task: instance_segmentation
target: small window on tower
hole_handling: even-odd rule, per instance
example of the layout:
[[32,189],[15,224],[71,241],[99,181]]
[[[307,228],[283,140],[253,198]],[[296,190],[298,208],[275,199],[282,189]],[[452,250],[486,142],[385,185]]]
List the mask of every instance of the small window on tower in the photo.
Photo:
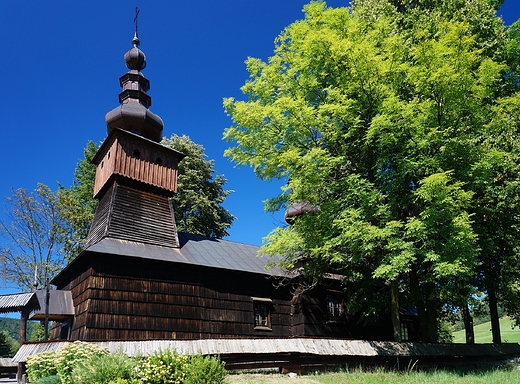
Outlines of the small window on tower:
[[132,156],[135,158],[140,159],[140,151],[137,149],[135,149]]
[[158,165],[162,165],[162,159],[161,158],[157,158],[156,160],[156,164]]

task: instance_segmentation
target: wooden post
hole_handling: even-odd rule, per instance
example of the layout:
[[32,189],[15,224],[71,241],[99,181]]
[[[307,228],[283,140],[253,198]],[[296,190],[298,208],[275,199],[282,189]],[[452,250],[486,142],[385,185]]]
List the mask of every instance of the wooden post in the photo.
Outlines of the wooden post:
[[45,309],[44,330],[44,339],[46,342],[49,338],[48,326],[49,324],[49,314],[50,294],[49,283],[49,281],[48,277],[46,282],[45,303]]
[[[29,311],[25,310],[21,310],[20,326],[19,343],[21,347],[27,340],[27,320],[29,315]],[[24,384],[23,374],[25,369],[25,365],[22,361],[18,363],[17,374],[16,378],[18,384]]]
[[20,346],[26,342],[27,340],[27,334],[26,336],[27,330],[27,320],[29,315],[29,311],[25,310],[22,310],[21,313],[20,323],[19,342]]

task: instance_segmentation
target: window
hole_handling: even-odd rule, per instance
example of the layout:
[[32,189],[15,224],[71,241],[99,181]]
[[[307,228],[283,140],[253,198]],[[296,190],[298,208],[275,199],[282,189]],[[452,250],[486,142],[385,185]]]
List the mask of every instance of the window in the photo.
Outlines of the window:
[[271,330],[271,316],[272,300],[265,298],[259,298],[253,297],[254,324],[256,330]]
[[342,295],[334,293],[330,293],[326,295],[327,314],[328,320],[338,320],[344,317],[344,305]]
[[404,341],[409,341],[409,323],[403,322],[401,322],[401,340]]
[[70,338],[71,324],[72,320],[68,320],[60,324],[60,334],[59,339],[62,340],[69,340]]

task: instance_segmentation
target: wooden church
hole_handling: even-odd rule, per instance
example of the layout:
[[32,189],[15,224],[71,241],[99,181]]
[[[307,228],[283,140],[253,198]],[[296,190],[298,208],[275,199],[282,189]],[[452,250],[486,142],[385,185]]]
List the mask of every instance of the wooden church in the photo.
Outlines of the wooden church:
[[[376,316],[370,324],[362,324],[356,314],[347,313],[344,303],[348,293],[341,284],[341,276],[330,275],[322,285],[299,291],[299,275],[276,268],[266,269],[269,259],[257,257],[258,247],[230,241],[177,232],[171,198],[177,191],[177,172],[184,155],[160,144],[163,127],[162,119],[150,111],[149,81],[141,74],[147,62],[136,33],[132,41],[133,47],[123,56],[129,71],[119,79],[123,90],[119,95],[120,105],[106,114],[108,135],[95,157],[96,171],[94,194],[99,202],[84,251],[52,280],[57,289],[51,294],[22,294],[0,299],[0,312],[15,309],[22,313],[22,318],[46,318],[53,321],[51,341],[39,343],[25,343],[21,334],[21,348],[12,360],[17,364],[20,378],[26,357],[44,351],[57,350],[71,341],[80,340],[92,342],[114,351],[123,351],[131,356],[143,356],[158,350],[174,349],[181,353],[219,354],[228,369],[271,367],[288,368],[344,363],[416,364],[419,359],[443,359],[457,363],[461,358],[500,358],[520,353],[518,345],[471,348],[392,342],[393,332],[389,315]],[[402,310],[401,315],[402,340],[417,341],[416,314]],[[374,295],[380,295],[387,287],[374,285]],[[298,209],[289,215],[298,216]]]
[[71,291],[75,316],[54,323],[52,338],[71,340],[187,340],[225,338],[279,338],[314,337],[392,339],[391,321],[382,321],[369,327],[361,327],[343,309],[343,294],[338,281],[332,281],[328,286],[295,295],[291,284],[280,284],[289,280],[287,272],[277,269],[266,269],[267,260],[257,256],[258,247],[229,241],[177,232],[171,198],[177,190],[177,168],[184,155],[160,144],[164,121],[150,110],[149,82],[141,72],[146,67],[146,57],[139,47],[139,39],[135,34],[132,48],[123,56],[129,71],[120,78],[122,91],[119,95],[120,105],[106,114],[108,135],[95,157],[96,173],[94,195],[99,203],[83,252],[51,281],[60,291]]

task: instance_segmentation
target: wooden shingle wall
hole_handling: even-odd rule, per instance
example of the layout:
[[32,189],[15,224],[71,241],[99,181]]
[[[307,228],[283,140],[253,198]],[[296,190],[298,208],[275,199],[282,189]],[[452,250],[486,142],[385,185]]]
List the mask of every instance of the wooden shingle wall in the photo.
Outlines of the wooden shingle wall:
[[[90,259],[93,263],[90,269],[67,286],[72,290],[77,314],[72,328],[71,339],[94,340],[134,340],[173,339],[186,340],[204,338],[276,337],[291,337],[291,296],[287,289],[275,289],[272,281],[265,276],[243,272],[139,259],[126,259],[122,257],[107,255],[92,255]],[[252,297],[265,297],[272,300],[271,324],[272,330],[255,330]]]
[[391,321],[388,314],[382,314],[374,322],[368,322],[361,318],[360,314],[344,313],[340,318],[331,318],[328,312],[327,306],[326,295],[330,292],[325,289],[319,287],[306,292],[299,297],[298,304],[295,308],[295,325],[294,330],[295,332],[294,337],[328,337],[344,339],[387,340],[392,340],[393,335]]
[[87,248],[106,237],[176,248],[179,245],[172,204],[168,197],[147,192],[119,184],[115,180],[109,190],[105,193],[98,206],[86,243]]

